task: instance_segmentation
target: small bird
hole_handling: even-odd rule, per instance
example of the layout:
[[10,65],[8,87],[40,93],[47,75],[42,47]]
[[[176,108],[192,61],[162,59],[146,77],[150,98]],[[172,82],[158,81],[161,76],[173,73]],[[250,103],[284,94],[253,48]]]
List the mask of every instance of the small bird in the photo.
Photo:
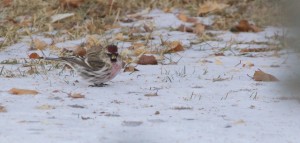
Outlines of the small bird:
[[106,85],[105,82],[107,82],[113,79],[120,71],[122,67],[122,61],[118,53],[118,47],[114,45],[109,45],[104,48],[101,46],[97,47],[93,47],[89,50],[87,51],[86,55],[82,57],[78,56],[63,57],[55,58],[43,58],[46,60],[55,60],[64,61],[74,69],[82,79],[92,84],[91,87],[102,87]]

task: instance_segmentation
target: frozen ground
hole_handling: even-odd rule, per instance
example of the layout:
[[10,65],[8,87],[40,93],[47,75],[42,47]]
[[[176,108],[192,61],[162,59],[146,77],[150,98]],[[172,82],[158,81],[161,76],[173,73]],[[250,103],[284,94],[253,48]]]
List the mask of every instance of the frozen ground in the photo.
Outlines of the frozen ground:
[[[167,27],[178,26],[183,22],[177,20],[175,14],[165,14],[156,10],[148,15],[157,27],[157,34],[161,34],[169,39],[182,41],[186,47],[186,51],[165,55],[171,59],[179,62],[175,64],[137,66],[140,71],[132,73],[123,72],[110,82],[109,86],[100,88],[89,87],[85,84],[74,82],[79,78],[71,74],[69,70],[59,74],[60,70],[54,70],[47,73],[22,77],[8,78],[1,76],[0,81],[0,104],[6,108],[7,112],[0,113],[0,143],[56,143],[60,142],[69,143],[195,143],[203,142],[208,143],[251,143],[255,142],[268,143],[295,143],[299,142],[300,125],[299,102],[290,97],[288,93],[282,91],[279,84],[275,82],[257,82],[250,78],[256,70],[260,69],[281,79],[289,72],[289,67],[286,63],[287,59],[293,58],[293,56],[288,56],[285,51],[279,51],[276,55],[273,51],[240,55],[239,49],[246,48],[268,47],[262,43],[272,41],[272,36],[279,33],[280,29],[269,27],[258,33],[243,33],[235,34],[225,31],[211,31],[219,34],[219,41],[210,41],[191,45],[191,41],[197,40],[197,35],[180,32],[168,32]],[[29,43],[25,41],[7,48],[0,52],[0,61],[16,58],[20,59],[29,57]],[[12,88],[20,88],[37,90],[40,94],[16,96],[6,92]],[[236,41],[231,50],[224,51],[225,56],[214,56],[216,52],[228,45],[229,41]],[[19,69],[24,72],[25,68],[21,64],[11,65],[1,64],[5,70]],[[86,98],[75,99],[68,97],[68,93],[82,93]],[[72,43],[79,44],[81,40],[64,42],[66,45]],[[158,96],[145,96],[156,92]],[[64,47],[64,43],[60,43],[56,46]],[[50,43],[49,39],[41,38],[43,40]],[[246,65],[253,62],[253,67]],[[166,17],[168,22],[163,22]],[[165,63],[170,62],[166,58]],[[136,24],[144,22],[140,21]]]

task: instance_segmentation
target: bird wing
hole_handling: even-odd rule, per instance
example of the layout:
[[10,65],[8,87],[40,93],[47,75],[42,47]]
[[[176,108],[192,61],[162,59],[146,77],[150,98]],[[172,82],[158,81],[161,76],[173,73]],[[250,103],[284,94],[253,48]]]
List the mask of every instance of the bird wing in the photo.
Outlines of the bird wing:
[[[88,55],[86,57],[85,62],[88,66],[94,70],[99,70],[106,66],[109,66],[107,62],[106,62],[104,58],[106,57],[104,57],[105,55],[103,54],[98,52],[90,52],[92,53],[88,53]],[[102,54],[103,56],[102,56],[103,58],[100,57],[101,54]]]

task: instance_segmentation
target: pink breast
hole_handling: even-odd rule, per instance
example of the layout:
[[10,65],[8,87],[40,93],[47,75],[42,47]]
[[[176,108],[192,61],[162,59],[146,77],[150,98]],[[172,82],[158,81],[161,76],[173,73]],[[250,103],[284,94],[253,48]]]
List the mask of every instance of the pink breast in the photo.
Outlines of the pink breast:
[[113,79],[120,71],[122,67],[122,63],[120,62],[115,62],[117,63],[113,63],[112,66],[112,72],[111,72],[109,80]]

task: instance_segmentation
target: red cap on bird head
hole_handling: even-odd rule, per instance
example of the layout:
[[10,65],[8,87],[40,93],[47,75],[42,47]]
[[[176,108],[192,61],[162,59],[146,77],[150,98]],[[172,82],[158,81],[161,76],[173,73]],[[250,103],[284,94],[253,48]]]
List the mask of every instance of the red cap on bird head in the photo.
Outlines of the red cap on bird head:
[[118,47],[115,45],[109,45],[105,48],[107,48],[108,52],[113,53],[117,53],[118,51]]

